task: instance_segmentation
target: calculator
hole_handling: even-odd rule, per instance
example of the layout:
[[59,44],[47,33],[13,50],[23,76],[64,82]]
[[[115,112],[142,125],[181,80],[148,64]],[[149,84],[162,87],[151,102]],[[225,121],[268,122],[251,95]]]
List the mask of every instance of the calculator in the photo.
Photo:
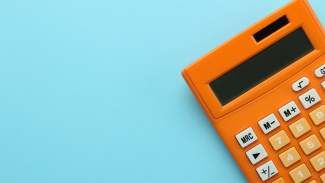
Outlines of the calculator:
[[193,93],[228,149],[245,175],[249,182],[283,183],[288,182],[325,183],[325,32],[307,0],[294,0],[208,53],[184,69],[182,75]]

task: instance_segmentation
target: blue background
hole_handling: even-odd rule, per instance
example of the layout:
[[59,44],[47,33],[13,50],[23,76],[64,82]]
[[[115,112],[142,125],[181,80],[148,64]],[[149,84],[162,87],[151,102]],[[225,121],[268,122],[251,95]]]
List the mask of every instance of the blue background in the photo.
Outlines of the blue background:
[[[18,1],[0,0],[0,182],[242,182],[247,181],[206,116],[181,76],[182,69],[214,48],[287,3],[290,0],[239,0],[227,1],[213,0],[201,1],[195,0],[133,1],[67,0],[57,1]],[[325,0],[309,0],[321,21],[325,26]]]

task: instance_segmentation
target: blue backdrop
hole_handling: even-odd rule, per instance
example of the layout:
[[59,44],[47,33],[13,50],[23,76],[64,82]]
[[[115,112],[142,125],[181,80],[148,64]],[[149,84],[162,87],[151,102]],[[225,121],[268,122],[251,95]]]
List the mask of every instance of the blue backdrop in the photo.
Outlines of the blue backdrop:
[[[194,0],[134,1],[88,0],[18,1],[0,0],[0,182],[158,182],[248,182],[211,124],[181,76],[181,70],[200,57],[264,17],[286,4],[290,0],[234,0],[230,1],[210,0],[204,1]],[[325,0],[309,0],[321,21],[325,26]]]

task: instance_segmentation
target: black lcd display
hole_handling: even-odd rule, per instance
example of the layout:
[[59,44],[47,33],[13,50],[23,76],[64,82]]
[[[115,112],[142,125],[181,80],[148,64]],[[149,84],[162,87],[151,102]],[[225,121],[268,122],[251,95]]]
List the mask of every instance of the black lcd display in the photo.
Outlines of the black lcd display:
[[[230,102],[252,88],[301,58],[314,50],[314,48],[303,29],[299,28],[294,31],[257,54],[239,65],[232,69],[209,84],[219,101],[223,106]],[[232,54],[236,54],[235,52]]]

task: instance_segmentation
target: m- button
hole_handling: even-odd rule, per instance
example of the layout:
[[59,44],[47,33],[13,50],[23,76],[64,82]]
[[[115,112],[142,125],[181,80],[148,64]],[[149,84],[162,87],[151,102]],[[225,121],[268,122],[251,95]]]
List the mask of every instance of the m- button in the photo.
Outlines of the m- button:
[[257,136],[256,135],[251,127],[250,127],[246,129],[235,136],[237,140],[241,146],[243,148],[247,146],[257,140]]
[[260,127],[264,133],[265,134],[269,133],[270,132],[276,128],[280,126],[280,124],[278,120],[274,114],[275,113],[273,113],[269,115],[264,118],[258,122],[258,123]]
[[287,121],[291,119],[300,113],[300,110],[294,101],[292,101],[288,103],[282,107],[278,109],[278,111],[282,117],[284,121]]

